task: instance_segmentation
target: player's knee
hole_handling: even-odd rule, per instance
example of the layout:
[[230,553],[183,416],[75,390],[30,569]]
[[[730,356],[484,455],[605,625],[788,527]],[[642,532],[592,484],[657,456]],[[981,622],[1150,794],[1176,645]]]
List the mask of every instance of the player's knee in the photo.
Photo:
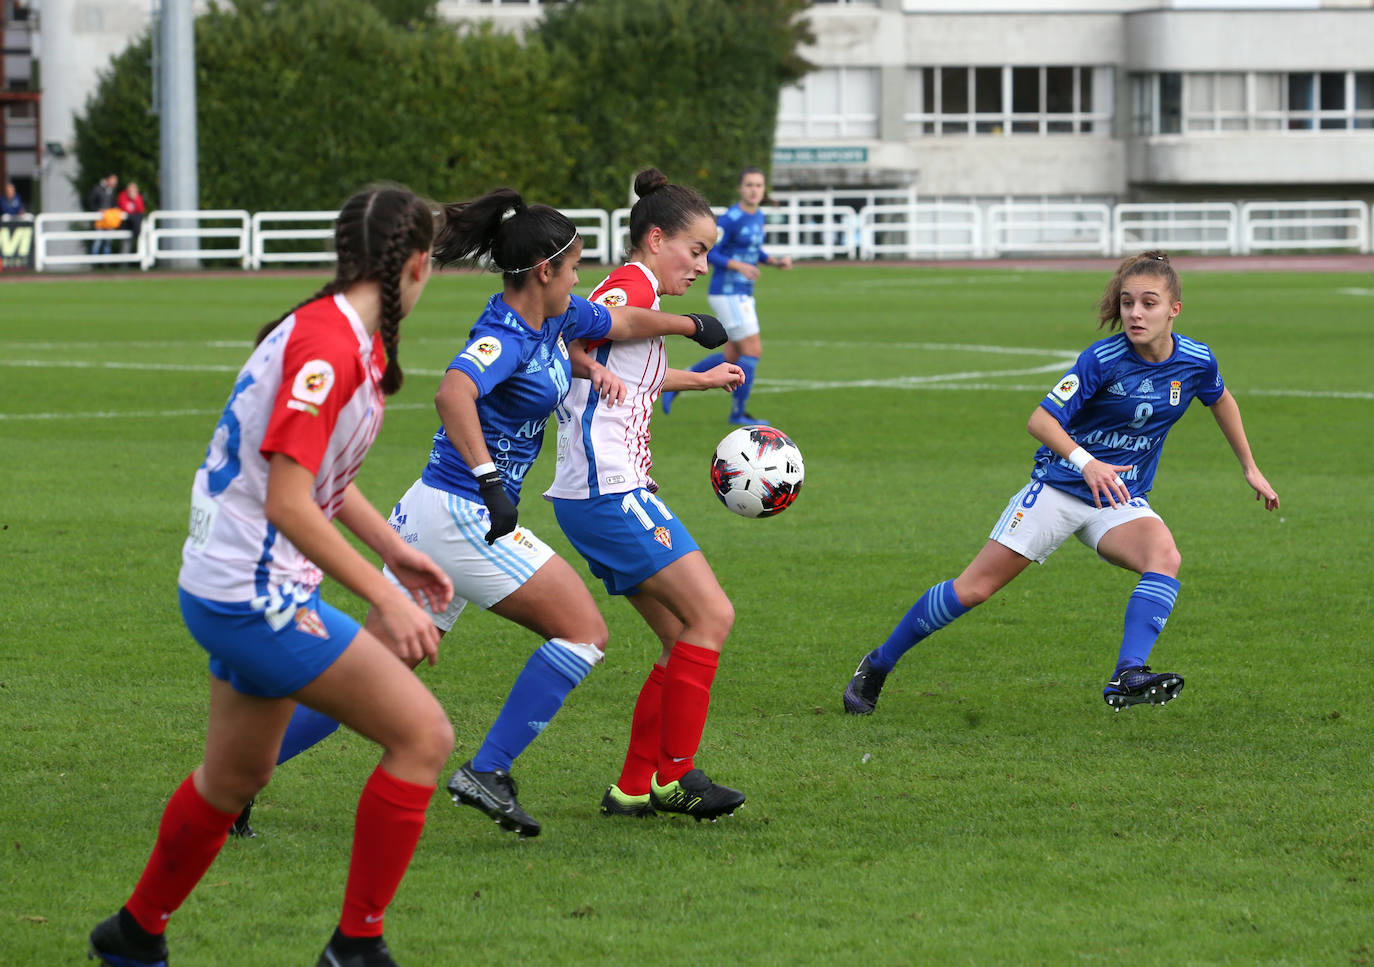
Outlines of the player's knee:
[[958,602],[967,609],[971,609],[983,603],[991,597],[1000,589],[1001,585],[992,580],[984,579],[965,580],[961,579],[955,582],[953,589]]
[[441,770],[451,754],[455,741],[454,731],[448,718],[436,701],[429,713],[422,718],[417,718],[415,727],[408,737],[409,755],[423,762],[427,768],[431,766],[436,774]]
[[1180,572],[1181,566],[1181,554],[1176,545],[1171,542],[1167,548],[1163,549],[1155,555],[1154,565],[1150,570],[1176,578]]

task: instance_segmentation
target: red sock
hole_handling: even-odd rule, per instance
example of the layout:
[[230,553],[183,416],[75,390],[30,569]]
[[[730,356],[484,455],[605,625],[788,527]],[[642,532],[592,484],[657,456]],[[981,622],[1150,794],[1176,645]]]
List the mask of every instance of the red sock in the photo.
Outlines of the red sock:
[[665,673],[661,702],[661,741],[657,772],[659,785],[665,785],[680,778],[693,768],[692,758],[698,749],[709,707],[710,689],[718,666],[719,652],[678,641],[673,648]]
[[353,937],[381,936],[383,930],[383,916],[407,869],[424,825],[427,807],[436,787],[411,783],[392,776],[379,765],[370,776],[360,796],[356,816],[352,855],[339,928],[343,934]]
[[180,906],[209,868],[225,842],[238,813],[224,813],[211,806],[195,788],[192,776],[188,776],[173,794],[164,811],[153,851],[135,890],[125,906],[142,928],[152,934],[164,934],[167,919]]
[[665,670],[664,666],[654,663],[640,691],[633,714],[629,744],[617,787],[626,795],[642,795],[648,793],[651,778],[658,764],[662,730],[660,712]]

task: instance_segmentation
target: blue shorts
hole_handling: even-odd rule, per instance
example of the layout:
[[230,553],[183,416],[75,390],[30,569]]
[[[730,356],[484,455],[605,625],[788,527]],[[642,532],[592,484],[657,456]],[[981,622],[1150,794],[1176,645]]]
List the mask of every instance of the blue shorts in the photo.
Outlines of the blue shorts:
[[242,693],[267,698],[291,696],[316,678],[337,659],[357,635],[361,626],[350,616],[320,600],[318,589],[279,600],[274,610],[257,609],[249,602],[219,602],[195,596],[179,588],[179,601],[185,624],[198,643],[209,653],[209,672]]
[[631,595],[639,592],[639,584],[688,553],[698,550],[698,546],[685,527],[669,510],[665,503],[645,488],[584,499],[551,498],[557,521],[570,542],[585,558],[593,575],[602,580],[611,595]]

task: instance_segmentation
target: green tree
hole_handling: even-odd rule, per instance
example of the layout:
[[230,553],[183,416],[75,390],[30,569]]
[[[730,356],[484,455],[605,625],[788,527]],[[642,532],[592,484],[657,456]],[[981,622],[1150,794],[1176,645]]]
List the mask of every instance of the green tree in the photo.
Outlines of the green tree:
[[583,78],[570,109],[593,134],[581,147],[569,197],[605,209],[624,206],[632,173],[649,164],[661,168],[671,179],[693,184],[716,203],[733,202],[738,171],[747,165],[770,166],[779,95],[783,84],[796,81],[810,69],[796,49],[813,38],[802,15],[809,7],[807,0],[584,0],[551,8],[530,40],[566,57]]
[[[732,200],[735,174],[743,165],[769,163],[779,88],[806,70],[795,49],[810,36],[799,16],[807,0],[586,0],[553,7],[525,40],[485,28],[461,33],[434,20],[434,2],[418,0],[236,0],[211,6],[195,22],[200,207],[258,210],[334,209],[361,183],[395,181],[442,201],[472,197],[499,185],[510,185],[541,202],[565,206],[623,206],[633,171],[651,164],[719,201]],[[145,33],[112,61],[76,123],[77,187],[82,193],[106,170],[140,182],[154,207],[159,196],[159,119],[151,113],[151,38]]]

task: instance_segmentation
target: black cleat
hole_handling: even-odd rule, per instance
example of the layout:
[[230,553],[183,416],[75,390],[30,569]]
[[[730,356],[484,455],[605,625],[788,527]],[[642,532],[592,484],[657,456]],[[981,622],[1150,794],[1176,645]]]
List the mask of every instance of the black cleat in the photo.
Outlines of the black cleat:
[[846,712],[853,715],[868,715],[873,713],[888,672],[879,670],[871,664],[867,654],[859,664],[842,697],[844,707]]
[[720,816],[733,814],[734,810],[745,802],[746,796],[737,790],[719,785],[711,781],[701,769],[693,768],[679,779],[662,786],[657,783],[657,772],[651,780],[649,798],[652,809],[661,812],[679,813],[690,816],[699,821],[706,819],[714,821]]
[[355,938],[344,936],[337,928],[317,963],[317,967],[398,967],[381,935],[374,938]]
[[255,838],[256,834],[250,824],[250,819],[255,800],[250,799],[241,812],[229,830],[229,836],[247,839]]
[[1116,711],[1138,704],[1153,704],[1162,705],[1177,697],[1184,684],[1184,680],[1180,675],[1169,673],[1152,673],[1149,666],[1140,666],[1120,670],[1103,689],[1104,701]]
[[449,778],[447,788],[455,803],[470,805],[484,812],[504,829],[516,832],[522,837],[534,837],[540,833],[540,824],[520,807],[516,799],[517,789],[514,779],[505,771],[479,772],[472,769],[472,760],[468,760]]
[[150,934],[143,930],[126,910],[122,908],[119,912],[98,924],[89,935],[88,959],[97,960],[108,967],[167,967],[168,953],[165,938],[161,935]]
[[651,803],[649,794],[631,795],[623,793],[617,785],[613,784],[606,791],[601,802],[600,811],[603,815],[612,816],[650,817],[655,815],[655,811]]

